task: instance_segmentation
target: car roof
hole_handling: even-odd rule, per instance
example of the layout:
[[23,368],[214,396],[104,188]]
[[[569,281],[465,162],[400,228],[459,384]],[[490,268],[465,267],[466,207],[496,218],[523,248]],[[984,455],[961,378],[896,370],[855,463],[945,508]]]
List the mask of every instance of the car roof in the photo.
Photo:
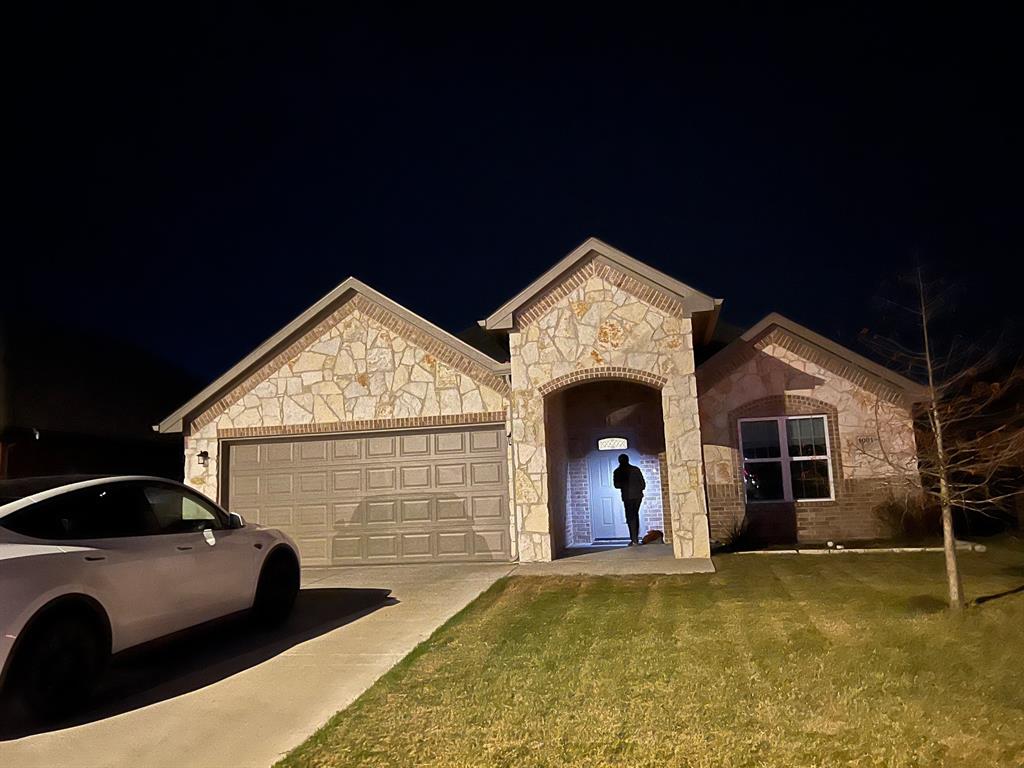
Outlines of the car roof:
[[181,486],[182,484],[167,478],[139,475],[55,475],[7,480],[0,480],[0,518],[25,507],[46,499],[83,488],[117,482],[136,481],[158,482]]
[[0,498],[15,499],[35,494],[65,485],[103,478],[104,475],[69,474],[67,475],[52,475],[0,480]]

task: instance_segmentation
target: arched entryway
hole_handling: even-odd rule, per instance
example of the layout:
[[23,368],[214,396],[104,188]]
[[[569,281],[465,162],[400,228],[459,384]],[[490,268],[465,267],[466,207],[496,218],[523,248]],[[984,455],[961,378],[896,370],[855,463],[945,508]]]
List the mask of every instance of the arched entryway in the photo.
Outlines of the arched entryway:
[[548,491],[552,553],[555,558],[569,548],[625,544],[628,536],[620,493],[612,486],[611,475],[620,454],[628,454],[632,463],[640,467],[647,485],[640,513],[642,535],[651,530],[668,531],[667,473],[665,469],[665,436],[661,391],[651,384],[619,379],[590,379],[546,393],[544,403],[548,472]]

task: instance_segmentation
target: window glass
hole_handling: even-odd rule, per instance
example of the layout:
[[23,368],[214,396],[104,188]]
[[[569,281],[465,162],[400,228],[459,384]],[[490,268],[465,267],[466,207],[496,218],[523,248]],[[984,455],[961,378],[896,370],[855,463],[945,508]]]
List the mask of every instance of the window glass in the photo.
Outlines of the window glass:
[[819,417],[787,419],[787,430],[789,455],[793,457],[804,456],[826,456],[825,420]]
[[192,495],[170,486],[154,486],[145,487],[145,494],[152,508],[160,533],[185,533],[201,531],[206,529],[219,530],[224,528],[220,517],[209,505]]
[[816,416],[793,418],[782,416],[740,422],[741,451],[744,460],[743,473],[747,502],[766,501],[828,499],[832,497],[832,492],[825,416]]
[[65,494],[29,506],[4,518],[0,524],[20,534],[42,539],[77,540],[112,538],[147,535],[153,532],[152,519],[147,501],[140,488],[129,484],[96,486]]
[[793,496],[795,500],[810,499],[825,499],[830,497],[831,493],[829,479],[828,461],[824,459],[790,461],[790,467],[792,482]]
[[779,458],[781,454],[779,442],[778,425],[776,419],[769,420],[741,422],[741,429],[743,457],[748,459]]
[[747,501],[770,501],[783,500],[785,496],[782,474],[782,463],[774,461],[744,463],[744,483]]

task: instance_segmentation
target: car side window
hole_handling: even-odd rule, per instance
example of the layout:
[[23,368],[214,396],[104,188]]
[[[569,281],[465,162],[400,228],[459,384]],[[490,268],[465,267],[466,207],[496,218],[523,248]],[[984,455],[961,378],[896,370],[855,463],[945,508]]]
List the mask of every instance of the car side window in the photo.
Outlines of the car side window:
[[222,517],[212,506],[195,496],[173,486],[151,485],[144,488],[145,495],[153,511],[159,533],[170,534],[196,532],[206,530],[220,530],[226,527]]
[[97,485],[44,500],[23,509],[4,519],[4,527],[32,538],[63,540],[83,540],[142,536],[155,532],[148,502],[139,487],[128,484],[115,484]]

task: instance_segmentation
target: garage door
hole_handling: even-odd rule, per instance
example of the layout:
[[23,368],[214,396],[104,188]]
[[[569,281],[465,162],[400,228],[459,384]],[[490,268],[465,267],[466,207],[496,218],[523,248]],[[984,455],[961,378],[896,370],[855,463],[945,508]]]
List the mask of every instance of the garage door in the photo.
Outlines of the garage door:
[[506,466],[505,430],[493,427],[424,432],[373,434],[335,439],[331,437],[228,444],[228,507],[248,520],[279,528],[295,537],[305,566],[436,561],[489,561],[510,559]]

